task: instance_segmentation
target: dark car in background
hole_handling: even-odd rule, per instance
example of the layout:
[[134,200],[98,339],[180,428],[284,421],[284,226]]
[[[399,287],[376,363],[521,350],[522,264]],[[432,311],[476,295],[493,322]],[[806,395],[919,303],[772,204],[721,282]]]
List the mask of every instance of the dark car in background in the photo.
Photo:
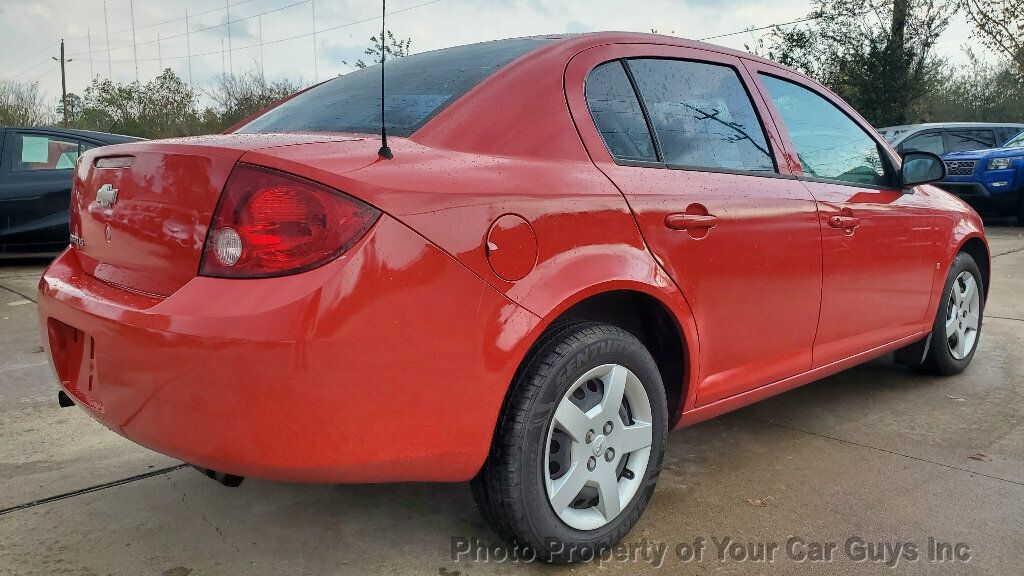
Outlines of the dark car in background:
[[952,152],[942,155],[947,169],[947,177],[937,185],[958,196],[980,211],[998,215],[1016,215],[1018,224],[1024,226],[1024,131],[997,147],[976,150]]
[[69,209],[73,170],[80,155],[86,150],[107,145],[135,141],[140,138],[98,132],[53,128],[0,127],[0,257],[46,255],[58,253],[69,244]]
[[949,122],[945,123],[931,123],[885,127],[878,130],[901,155],[911,151],[920,151],[929,152],[940,156],[953,152],[995,148],[1024,130],[1024,124],[1014,123],[988,123]]

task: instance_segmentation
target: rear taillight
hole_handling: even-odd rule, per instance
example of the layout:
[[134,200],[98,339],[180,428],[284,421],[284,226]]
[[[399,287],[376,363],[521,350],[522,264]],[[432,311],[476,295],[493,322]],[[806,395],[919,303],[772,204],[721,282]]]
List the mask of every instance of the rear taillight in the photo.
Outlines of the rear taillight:
[[80,181],[77,176],[74,179],[70,197],[69,216],[69,244],[76,249],[82,249],[84,245],[81,229],[82,227],[82,218],[81,213],[83,200],[81,190]]
[[305,271],[322,265],[340,255],[362,237],[381,214],[378,210],[344,193],[301,178],[257,166],[238,164],[227,181],[206,239],[200,270],[201,275],[221,277],[248,278],[280,276]]

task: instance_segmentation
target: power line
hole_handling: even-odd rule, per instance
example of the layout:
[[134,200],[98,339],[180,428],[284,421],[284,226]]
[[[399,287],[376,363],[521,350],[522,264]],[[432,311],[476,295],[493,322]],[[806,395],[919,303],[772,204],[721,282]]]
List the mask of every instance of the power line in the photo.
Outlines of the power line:
[[[168,24],[183,21],[185,18],[179,17],[136,27],[136,30],[143,30]],[[227,7],[221,7],[190,14],[190,18],[194,18],[200,16],[216,12],[224,11]],[[108,35],[113,35],[130,32],[132,28],[127,28],[109,32]],[[241,0],[230,4],[230,7],[232,7],[251,2],[254,0]],[[65,40],[71,40],[84,38],[85,36],[67,37]]]
[[732,36],[775,28],[819,19],[825,16],[823,15],[819,15],[817,16],[810,16],[788,22],[773,24],[765,26],[753,28],[749,28],[733,32],[715,35],[697,39],[700,41],[704,41]]
[[[10,67],[10,73],[23,64],[40,56],[49,51],[55,46],[59,44],[59,40],[52,42],[38,51],[24,58]],[[141,26],[137,26],[135,30],[144,30],[155,27],[184,20],[184,18],[174,18]],[[109,45],[109,36],[133,31],[131,27],[110,32],[108,27],[105,33],[106,37],[106,47],[107,51],[128,47],[111,48]],[[220,7],[201,12],[190,14],[191,18],[225,10],[227,7]],[[15,74],[12,78],[17,78],[38,67],[41,63]],[[65,41],[78,40],[89,37],[86,35],[65,37]],[[254,0],[240,0],[231,4],[229,5],[232,7],[251,2]],[[68,55],[70,56],[86,54],[84,52]],[[106,7],[104,4],[104,12]]]
[[[229,15],[231,7],[247,3],[253,0],[240,0],[221,7],[187,15],[183,18],[174,18],[138,27],[135,30],[141,30],[181,21],[186,21],[186,32],[150,40],[109,48],[109,35],[132,31],[131,27],[107,33],[107,57],[108,67],[110,62],[146,62],[164,60],[180,60],[195,56],[201,57],[225,53],[224,49],[180,56],[162,56],[155,58],[110,59],[109,55],[110,51],[132,48],[136,50],[138,46],[160,42],[164,40],[184,37],[188,38],[190,34],[223,27],[266,15],[289,9],[315,0],[301,0],[282,6],[233,20],[228,17],[226,22],[188,31],[188,21],[198,16],[226,10]],[[268,41],[262,41],[262,34],[259,42],[237,47],[231,46],[226,51],[228,55],[238,50],[245,50],[313,36],[373,21],[383,17],[381,14],[317,30],[314,25],[313,31]],[[703,41],[723,38],[821,19],[824,15],[816,15],[785,22],[704,37],[698,40]],[[444,0],[430,0],[404,8],[388,12],[387,16],[397,14],[438,3]],[[44,60],[14,75],[11,79],[16,79],[36,69],[48,61]],[[42,54],[56,43],[51,43],[47,47],[20,61],[16,67]],[[78,59],[93,61],[91,51],[68,54],[70,56],[90,56]],[[37,80],[50,72],[46,72],[36,78]],[[71,38],[86,38],[86,36]]]
[[42,54],[51,50],[55,46],[60,42],[53,42],[48,45],[42,49],[23,59],[11,66],[12,71],[17,68],[22,64]]
[[[190,31],[190,33],[196,33],[223,27],[254,18],[288,9],[303,4],[310,2],[312,0],[300,0],[290,4],[234,20],[229,20],[222,23],[196,29]],[[148,41],[138,42],[110,48],[110,50],[119,50],[155,43],[155,40],[146,40]],[[185,32],[172,35],[161,38],[164,40],[178,38],[186,36]],[[85,52],[70,54],[70,56],[82,56]],[[194,19],[194,15],[190,15],[190,19]]]
[[41,74],[37,76],[32,80],[28,83],[30,84],[38,82],[40,79],[56,72],[58,72],[58,68],[53,68],[45,71]]
[[[382,17],[378,15],[376,16],[367,18],[338,25],[318,30],[314,33],[320,34],[376,20]],[[177,59],[178,60],[190,57],[197,57],[221,54],[221,50],[212,50],[212,51],[179,56],[163,56],[163,60]],[[263,42],[262,45],[269,45],[293,40],[312,36],[314,32],[309,32],[288,37]],[[445,0],[431,0],[425,2],[388,13],[388,15],[393,15],[422,7],[444,1]],[[230,48],[231,51],[247,50],[261,46],[259,42],[244,46]],[[140,62],[155,61],[158,59],[152,58],[139,58]],[[118,60],[114,59],[113,62],[131,62],[134,60],[128,59]],[[302,3],[310,0],[304,0]],[[194,29],[193,33],[198,31]]]
[[[738,35],[747,33],[760,31],[796,24],[817,20],[830,16],[826,14],[818,14],[791,21],[763,26],[761,27],[749,28],[733,32],[715,35],[698,39],[700,41],[704,41]],[[868,10],[854,14],[854,18],[869,14],[874,10]]]
[[50,62],[48,55],[46,59],[40,61],[34,65],[11,77],[12,80],[15,80],[34,70],[38,69],[41,66]]

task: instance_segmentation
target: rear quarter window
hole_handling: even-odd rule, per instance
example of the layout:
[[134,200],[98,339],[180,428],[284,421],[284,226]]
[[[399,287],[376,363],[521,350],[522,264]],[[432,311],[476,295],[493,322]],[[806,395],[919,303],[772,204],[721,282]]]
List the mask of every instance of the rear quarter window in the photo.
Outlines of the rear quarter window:
[[[445,107],[502,67],[519,57],[549,42],[546,38],[521,38],[459,46],[388,60],[385,66],[386,87],[385,107],[388,133],[401,136],[409,136]],[[380,64],[352,72],[321,84],[279,105],[239,129],[240,133],[292,132],[379,132],[381,119],[381,89]]]
[[651,135],[635,92],[620,61],[613,61],[602,64],[594,69],[587,77],[585,88],[587,104],[595,124],[613,157],[623,160],[658,161]]

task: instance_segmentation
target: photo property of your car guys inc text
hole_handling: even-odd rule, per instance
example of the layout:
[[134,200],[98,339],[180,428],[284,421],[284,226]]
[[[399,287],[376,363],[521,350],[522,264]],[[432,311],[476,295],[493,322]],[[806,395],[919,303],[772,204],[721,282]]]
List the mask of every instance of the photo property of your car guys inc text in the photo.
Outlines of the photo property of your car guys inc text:
[[476,0],[11,0],[0,12],[0,576],[492,575],[557,573],[1013,575],[1024,572],[1024,57],[1024,11],[1019,0],[686,0],[547,2]]

